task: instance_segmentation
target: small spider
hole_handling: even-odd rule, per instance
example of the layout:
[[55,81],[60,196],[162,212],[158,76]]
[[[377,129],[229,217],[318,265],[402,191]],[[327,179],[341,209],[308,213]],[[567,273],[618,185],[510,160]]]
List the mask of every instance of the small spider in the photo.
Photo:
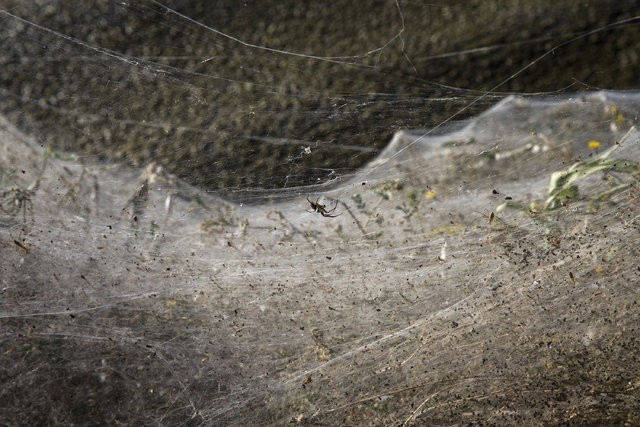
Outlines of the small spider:
[[336,203],[333,209],[326,210],[326,205],[319,203],[320,197],[314,202],[307,196],[307,200],[310,204],[311,209],[315,212],[321,213],[320,214],[325,217],[332,217],[330,218],[336,217],[342,214],[342,212],[333,216],[332,213],[336,210],[338,203],[336,199]]

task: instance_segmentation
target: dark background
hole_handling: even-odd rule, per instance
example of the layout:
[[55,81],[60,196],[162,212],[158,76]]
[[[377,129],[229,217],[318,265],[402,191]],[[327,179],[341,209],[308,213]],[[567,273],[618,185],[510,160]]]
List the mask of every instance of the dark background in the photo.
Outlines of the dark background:
[[87,161],[121,161],[139,167],[153,160],[190,182],[211,190],[222,189],[231,199],[261,188],[270,189],[326,182],[365,163],[387,144],[394,131],[405,128],[430,128],[454,116],[457,120],[484,110],[508,93],[556,95],[563,92],[638,88],[640,20],[614,24],[640,14],[638,1],[483,1],[399,2],[401,13],[394,1],[167,1],[161,2],[62,1],[24,2],[2,0],[0,19],[0,110],[20,127],[54,148],[82,153]]

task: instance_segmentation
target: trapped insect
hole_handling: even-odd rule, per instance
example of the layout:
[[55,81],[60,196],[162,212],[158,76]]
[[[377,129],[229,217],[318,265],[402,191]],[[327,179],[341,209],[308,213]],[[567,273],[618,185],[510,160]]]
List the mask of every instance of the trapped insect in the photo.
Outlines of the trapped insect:
[[319,213],[325,217],[332,217],[330,218],[336,217],[342,214],[342,212],[338,214],[331,214],[336,210],[338,203],[337,199],[335,205],[333,209],[327,210],[325,205],[319,203],[320,197],[317,198],[315,202],[309,199],[307,195],[307,200],[310,204],[311,209],[315,212]]

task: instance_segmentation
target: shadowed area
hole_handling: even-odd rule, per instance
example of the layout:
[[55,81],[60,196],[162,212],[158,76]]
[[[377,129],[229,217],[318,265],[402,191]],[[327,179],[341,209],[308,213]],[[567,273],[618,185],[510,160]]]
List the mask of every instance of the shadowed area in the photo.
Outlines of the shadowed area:
[[81,153],[93,162],[112,160],[142,167],[153,160],[193,185],[222,193],[227,198],[259,201],[278,193],[274,189],[332,182],[369,162],[399,129],[430,128],[454,116],[458,120],[483,111],[510,92],[528,93],[637,88],[639,30],[636,1],[592,1],[588,2],[524,1],[505,3],[494,1],[405,2],[401,1],[333,2],[331,6],[315,1],[244,2],[162,1],[118,2],[105,0],[28,2],[1,0],[0,22],[6,35],[0,41],[0,109],[18,127],[56,149]]

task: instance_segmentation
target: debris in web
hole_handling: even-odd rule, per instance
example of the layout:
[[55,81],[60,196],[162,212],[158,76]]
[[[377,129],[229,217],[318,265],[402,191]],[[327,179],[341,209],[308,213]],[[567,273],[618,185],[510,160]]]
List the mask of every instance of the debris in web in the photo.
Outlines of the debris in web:
[[0,282],[1,378],[0,413],[7,424],[70,423],[127,423],[232,425],[306,423],[310,425],[534,424],[636,423],[639,411],[638,280],[638,170],[640,138],[636,125],[640,101],[637,93],[597,92],[576,98],[528,99],[511,96],[476,118],[444,126],[435,133],[399,131],[383,152],[367,166],[323,189],[303,187],[286,190],[286,198],[260,204],[232,203],[187,184],[154,163],[141,170],[89,162],[42,146],[3,120],[0,141]]

